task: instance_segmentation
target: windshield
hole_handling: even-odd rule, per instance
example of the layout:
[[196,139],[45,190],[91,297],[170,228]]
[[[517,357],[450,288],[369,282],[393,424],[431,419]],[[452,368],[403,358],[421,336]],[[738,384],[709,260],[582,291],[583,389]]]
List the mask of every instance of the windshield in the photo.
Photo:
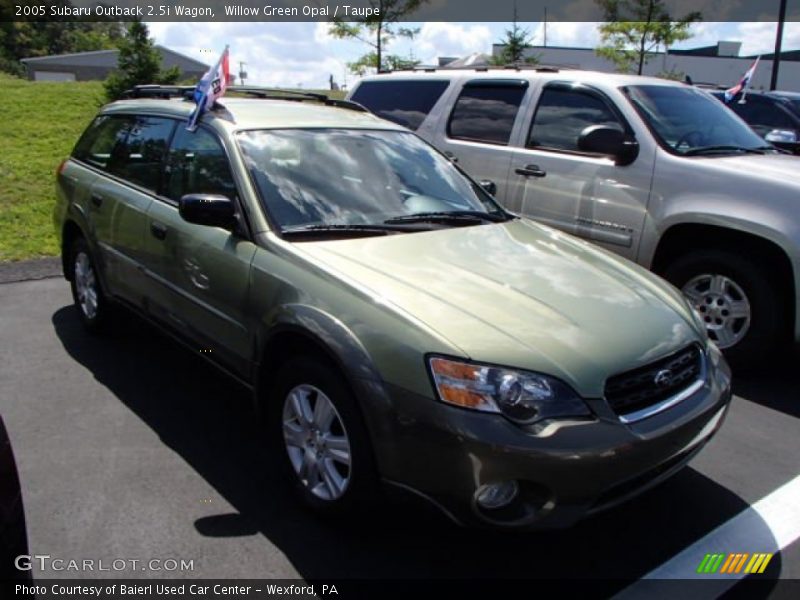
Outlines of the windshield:
[[712,149],[721,153],[765,149],[765,141],[751,130],[743,121],[712,96],[696,88],[652,85],[623,87],[630,100],[661,142],[670,150],[679,154],[698,154],[705,149]]
[[475,221],[485,216],[487,221],[505,219],[506,215],[484,190],[467,178],[445,158],[412,133],[396,131],[327,129],[288,129],[240,132],[238,138],[245,160],[267,212],[283,231],[301,228],[387,226],[386,222],[403,221],[412,216],[433,215],[465,218],[467,214]]

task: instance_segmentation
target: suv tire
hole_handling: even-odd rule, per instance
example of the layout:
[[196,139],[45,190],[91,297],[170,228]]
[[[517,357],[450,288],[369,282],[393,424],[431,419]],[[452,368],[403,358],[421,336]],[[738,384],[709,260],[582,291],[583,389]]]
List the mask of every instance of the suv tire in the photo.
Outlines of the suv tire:
[[109,303],[102,289],[95,260],[87,243],[83,237],[77,237],[73,242],[69,251],[69,273],[73,300],[84,327],[91,333],[97,333],[105,329],[109,320],[108,314],[110,309]]
[[354,398],[342,376],[324,360],[310,357],[289,358],[279,369],[267,397],[267,423],[271,455],[305,505],[318,513],[330,515],[352,513],[359,507],[368,505],[374,498],[377,487],[377,477],[369,437]]
[[[739,252],[735,254],[727,250],[703,249],[681,256],[665,269],[664,277],[682,291],[696,308],[707,325],[711,339],[718,343],[732,366],[743,369],[759,366],[776,353],[783,336],[782,322],[785,309],[780,288],[767,268]],[[724,334],[720,335],[719,328],[728,328],[727,342]],[[747,307],[747,316],[735,316],[745,314],[741,309]]]

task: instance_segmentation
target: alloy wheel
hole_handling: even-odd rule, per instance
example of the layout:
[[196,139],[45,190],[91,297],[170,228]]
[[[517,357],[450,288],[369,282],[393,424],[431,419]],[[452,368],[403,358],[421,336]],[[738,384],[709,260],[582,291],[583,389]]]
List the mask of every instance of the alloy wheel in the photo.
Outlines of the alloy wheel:
[[98,307],[98,296],[97,279],[90,259],[86,252],[80,250],[75,257],[74,269],[75,287],[80,308],[86,318],[90,320],[94,319],[97,315]]
[[740,286],[730,278],[717,274],[703,274],[693,278],[683,286],[682,292],[694,306],[703,321],[712,340],[722,349],[730,348],[742,340],[750,327],[752,311],[750,301]]
[[303,486],[316,497],[328,501],[335,501],[344,495],[351,480],[351,451],[349,438],[340,415],[326,394],[314,386],[303,384],[292,389],[285,398],[283,409],[283,433],[286,450],[295,473]]

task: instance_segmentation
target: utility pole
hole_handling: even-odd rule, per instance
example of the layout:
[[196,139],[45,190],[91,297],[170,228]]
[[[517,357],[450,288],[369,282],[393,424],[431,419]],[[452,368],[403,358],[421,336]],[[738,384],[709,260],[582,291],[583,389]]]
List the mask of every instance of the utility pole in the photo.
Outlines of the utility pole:
[[772,66],[772,72],[770,90],[774,90],[777,89],[778,78],[780,61],[781,57],[783,32],[787,5],[787,0],[781,0],[780,3],[779,14],[773,61]]
[[548,22],[547,13],[547,8],[545,5],[544,9],[543,36],[543,46],[547,48],[547,26]]
[[246,63],[242,61],[239,62],[240,67],[239,76],[240,81],[240,85],[245,85],[245,80],[247,79],[248,75],[246,71],[245,72],[244,67]]

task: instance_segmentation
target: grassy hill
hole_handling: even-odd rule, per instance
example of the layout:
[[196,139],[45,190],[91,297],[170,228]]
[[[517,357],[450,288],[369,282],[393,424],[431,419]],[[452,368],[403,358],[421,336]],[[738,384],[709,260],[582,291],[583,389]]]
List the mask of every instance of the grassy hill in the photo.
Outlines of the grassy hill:
[[[61,161],[69,155],[76,141],[103,102],[104,92],[101,82],[73,82],[67,83],[33,82],[16,78],[0,73],[0,88],[2,92],[2,113],[0,117],[0,138],[2,145],[0,152],[0,261],[18,260],[59,254],[51,217],[55,194],[55,172]],[[344,93],[333,92],[334,97],[343,97]]]
[[102,103],[103,91],[101,82],[60,83],[32,82],[0,74],[0,87],[3,99],[0,120],[0,139],[2,143],[0,154],[0,261],[58,254],[51,216],[54,199],[55,171],[62,160],[68,156],[77,139]]

